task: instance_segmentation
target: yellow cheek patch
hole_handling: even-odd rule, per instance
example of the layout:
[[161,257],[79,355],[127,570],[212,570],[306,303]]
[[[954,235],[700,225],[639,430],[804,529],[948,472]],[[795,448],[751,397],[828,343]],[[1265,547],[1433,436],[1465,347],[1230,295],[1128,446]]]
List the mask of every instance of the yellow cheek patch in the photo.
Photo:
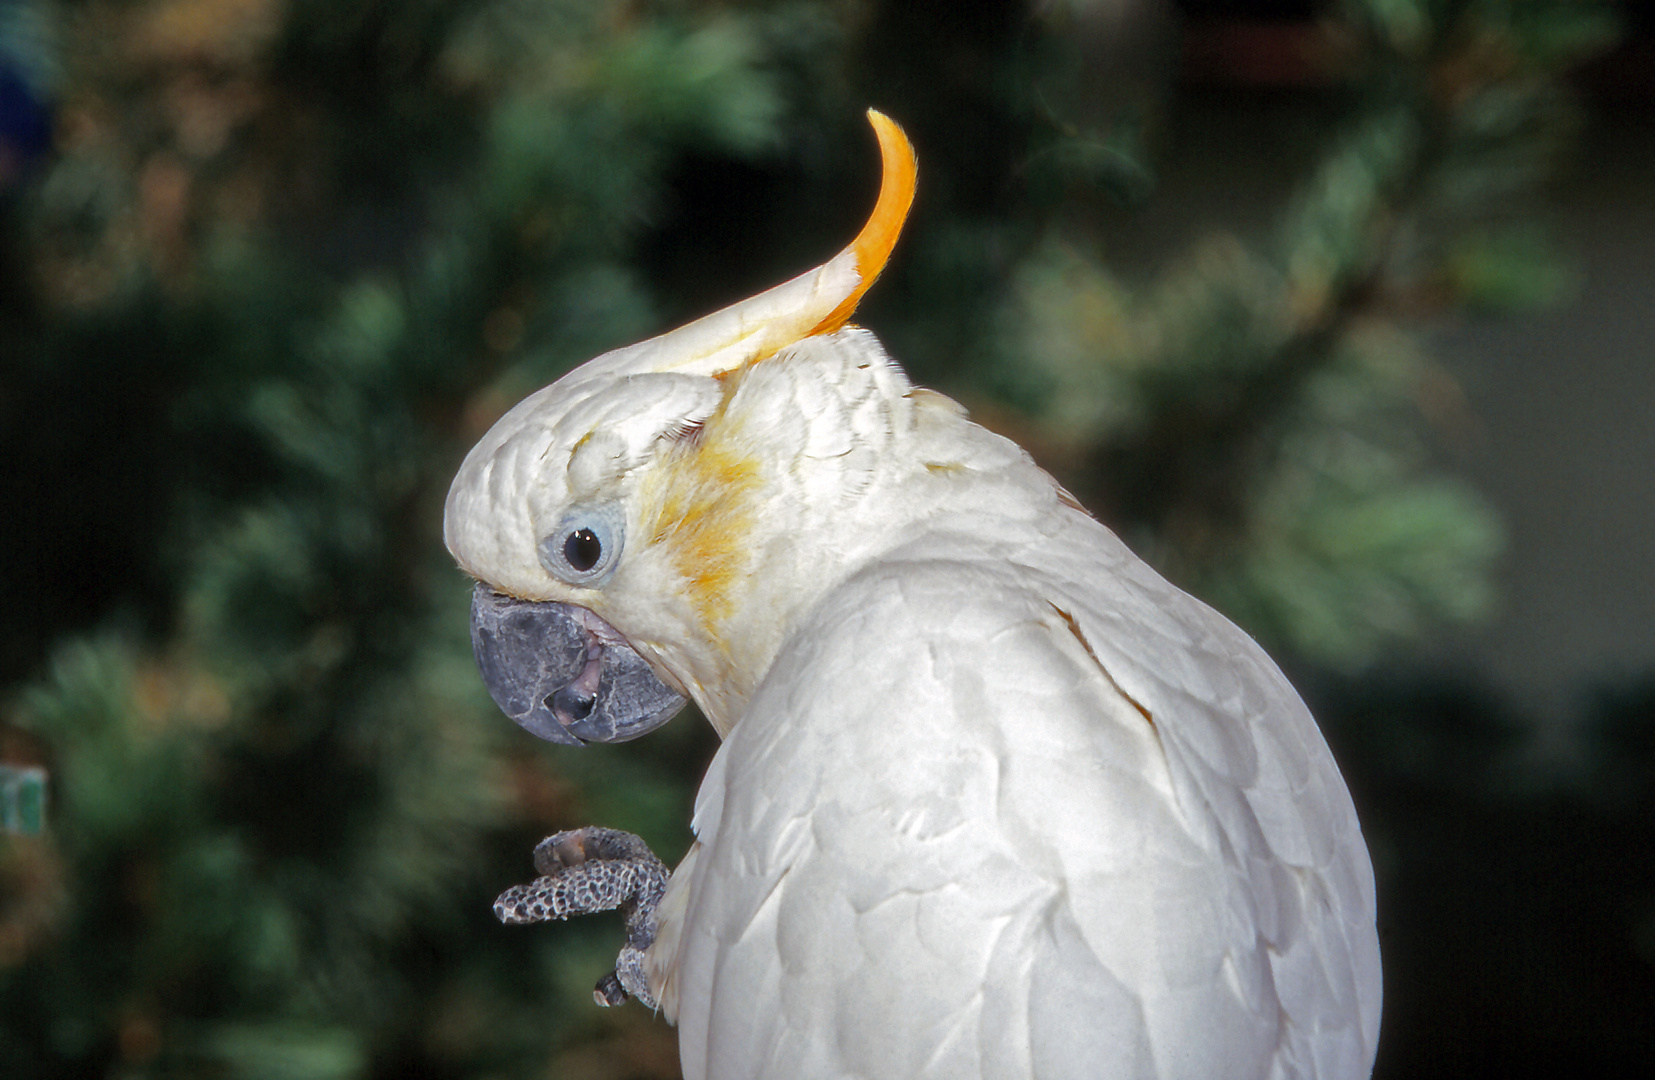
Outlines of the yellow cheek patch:
[[732,607],[731,587],[748,568],[756,495],[762,481],[758,460],[734,451],[726,441],[704,432],[695,440],[683,442],[666,456],[647,482],[645,507],[654,506],[653,513],[646,512],[645,528],[652,544],[661,546],[687,584],[692,602],[707,626],[712,627],[729,615]]

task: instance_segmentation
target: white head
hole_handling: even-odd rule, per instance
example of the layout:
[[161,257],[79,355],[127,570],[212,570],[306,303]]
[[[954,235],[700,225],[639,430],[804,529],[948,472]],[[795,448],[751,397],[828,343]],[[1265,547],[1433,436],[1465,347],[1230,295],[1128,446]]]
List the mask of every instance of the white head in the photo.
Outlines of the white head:
[[[781,613],[768,603],[753,604],[752,564],[759,552],[775,549],[796,522],[775,511],[789,480],[776,474],[775,439],[810,440],[810,417],[755,406],[787,399],[763,362],[782,353],[855,347],[875,359],[857,370],[900,395],[907,381],[865,332],[844,328],[860,298],[884,266],[912,202],[916,172],[913,149],[897,124],[870,110],[885,170],[875,211],[854,242],[832,260],[792,280],[664,335],[599,356],[521,402],[500,419],[467,456],[451,487],[445,510],[444,541],[463,569],[508,598],[579,606],[608,621],[668,684],[694,697],[722,730],[755,671],[765,667]],[[736,608],[744,609],[739,630],[729,624]]]

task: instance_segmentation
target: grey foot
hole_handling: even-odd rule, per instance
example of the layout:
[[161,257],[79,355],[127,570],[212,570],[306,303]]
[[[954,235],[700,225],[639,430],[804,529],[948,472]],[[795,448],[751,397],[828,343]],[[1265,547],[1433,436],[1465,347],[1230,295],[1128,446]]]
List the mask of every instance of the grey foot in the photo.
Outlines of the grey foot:
[[619,908],[625,919],[627,939],[617,958],[615,970],[598,981],[593,998],[604,1006],[620,1005],[630,995],[651,1009],[658,1007],[648,988],[643,956],[656,937],[654,912],[668,882],[668,870],[637,836],[619,830],[589,827],[552,835],[534,849],[534,866],[543,875],[531,884],[510,887],[494,902],[495,915],[505,924],[523,924],[563,919]]

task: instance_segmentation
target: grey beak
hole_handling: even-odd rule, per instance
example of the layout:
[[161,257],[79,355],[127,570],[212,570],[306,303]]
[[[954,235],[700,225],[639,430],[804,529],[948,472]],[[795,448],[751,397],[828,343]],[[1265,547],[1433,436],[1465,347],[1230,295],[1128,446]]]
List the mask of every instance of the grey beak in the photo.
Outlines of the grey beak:
[[592,612],[565,603],[516,600],[479,583],[473,592],[471,630],[474,653],[485,684],[494,701],[515,723],[544,740],[570,745],[631,740],[665,723],[685,705],[687,700],[663,684],[637,652]]

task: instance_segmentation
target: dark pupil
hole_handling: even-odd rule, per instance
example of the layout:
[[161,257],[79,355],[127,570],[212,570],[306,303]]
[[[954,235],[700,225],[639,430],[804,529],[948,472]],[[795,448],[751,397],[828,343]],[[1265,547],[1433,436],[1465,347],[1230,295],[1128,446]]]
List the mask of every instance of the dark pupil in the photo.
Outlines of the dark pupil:
[[596,535],[589,529],[578,529],[570,534],[566,540],[564,547],[565,558],[570,566],[577,571],[582,572],[589,570],[596,565],[602,555],[602,546]]

